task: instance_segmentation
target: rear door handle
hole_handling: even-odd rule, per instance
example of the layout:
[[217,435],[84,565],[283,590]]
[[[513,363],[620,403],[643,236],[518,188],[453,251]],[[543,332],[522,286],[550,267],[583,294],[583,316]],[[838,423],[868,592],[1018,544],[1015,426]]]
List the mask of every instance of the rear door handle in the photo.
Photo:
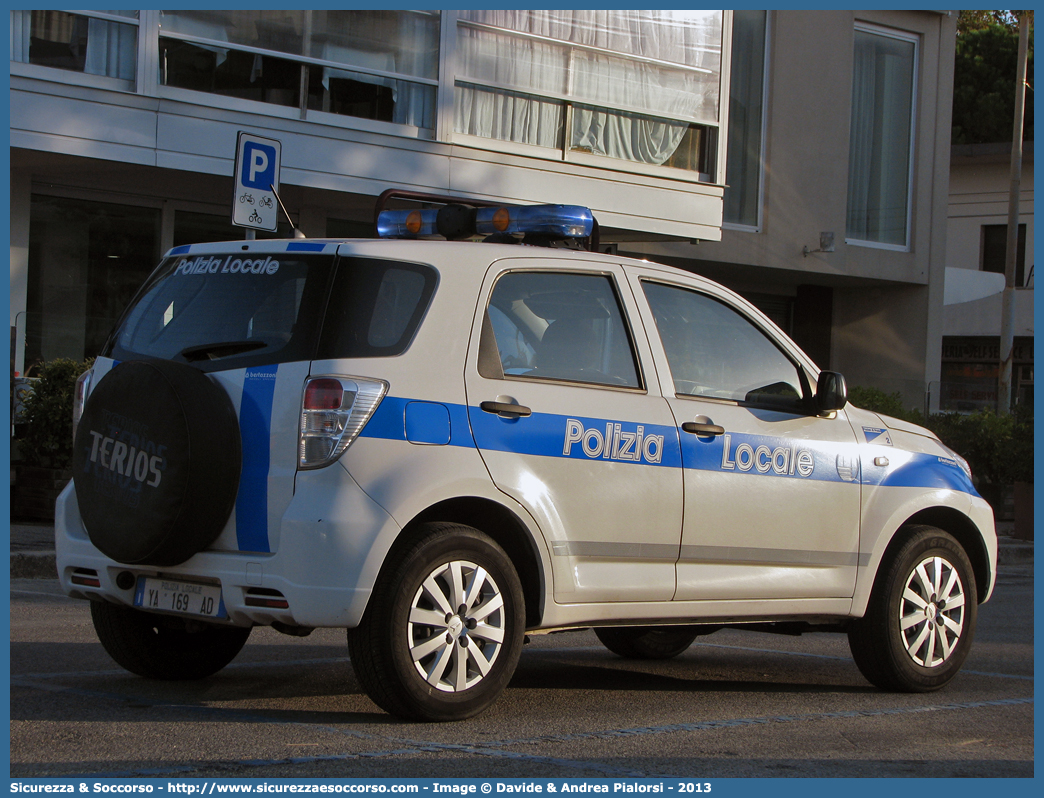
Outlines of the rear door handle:
[[510,415],[520,417],[529,417],[532,413],[531,408],[517,404],[494,401],[484,401],[480,403],[480,409],[486,412],[499,415]]
[[715,436],[725,434],[725,429],[718,425],[708,423],[684,422],[681,429],[685,432],[694,434],[700,436]]

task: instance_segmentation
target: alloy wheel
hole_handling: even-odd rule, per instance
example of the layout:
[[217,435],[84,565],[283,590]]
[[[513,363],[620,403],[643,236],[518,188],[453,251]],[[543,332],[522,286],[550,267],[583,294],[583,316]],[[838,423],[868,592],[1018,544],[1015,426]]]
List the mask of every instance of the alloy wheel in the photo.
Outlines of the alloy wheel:
[[944,557],[934,556],[922,560],[909,575],[899,605],[899,629],[907,653],[916,664],[930,668],[939,666],[949,658],[963,634],[966,597],[958,571]]
[[505,636],[504,598],[497,583],[485,569],[469,561],[455,560],[438,566],[424,581],[412,600],[407,629],[409,651],[416,669],[428,684],[443,692],[459,692],[474,686],[488,674],[503,647]]

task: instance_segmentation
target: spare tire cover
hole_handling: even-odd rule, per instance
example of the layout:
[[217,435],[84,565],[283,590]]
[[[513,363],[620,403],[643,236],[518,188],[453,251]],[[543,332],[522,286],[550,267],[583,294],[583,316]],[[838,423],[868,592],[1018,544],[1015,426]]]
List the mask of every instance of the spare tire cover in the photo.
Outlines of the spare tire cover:
[[224,389],[192,366],[166,361],[126,361],[116,366],[101,379],[88,398],[77,429],[73,462],[75,491],[82,520],[92,543],[106,556],[125,564],[172,565],[181,563],[212,543],[224,528],[235,502],[241,470],[241,444],[237,413]]

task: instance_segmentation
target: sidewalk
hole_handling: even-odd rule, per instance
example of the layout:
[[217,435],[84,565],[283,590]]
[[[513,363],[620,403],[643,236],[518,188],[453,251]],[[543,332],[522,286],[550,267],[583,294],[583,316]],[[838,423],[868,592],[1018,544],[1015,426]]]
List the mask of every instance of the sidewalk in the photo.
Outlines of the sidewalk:
[[[11,578],[56,578],[54,544],[54,527],[48,524],[27,524],[11,523]],[[999,539],[999,566],[1033,566],[1033,541],[1025,541],[1012,538],[1013,524],[1009,522],[998,522],[997,527]]]

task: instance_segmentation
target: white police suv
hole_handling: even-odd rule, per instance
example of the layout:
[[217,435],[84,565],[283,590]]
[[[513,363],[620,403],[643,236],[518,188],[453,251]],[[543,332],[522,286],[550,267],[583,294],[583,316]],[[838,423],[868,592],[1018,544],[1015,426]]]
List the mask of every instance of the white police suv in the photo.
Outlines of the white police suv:
[[[721,626],[845,632],[862,674],[882,689],[926,692],[952,680],[970,650],[978,605],[991,595],[998,550],[991,509],[975,492],[967,464],[925,429],[851,407],[840,374],[822,371],[751,304],[713,282],[673,268],[555,245],[592,235],[591,212],[571,206],[452,207],[382,213],[381,233],[398,240],[283,240],[194,245],[171,249],[125,313],[91,372],[81,378],[73,481],[57,504],[57,564],[64,591],[91,601],[92,619],[105,650],[126,670],[153,679],[195,679],[213,674],[234,659],[256,624],[301,636],[318,627],[346,627],[352,666],[365,692],[381,707],[401,717],[443,721],[473,716],[494,701],[512,677],[527,631],[592,627],[609,650],[626,657],[669,658]],[[516,244],[431,240],[442,237],[500,239]]]

